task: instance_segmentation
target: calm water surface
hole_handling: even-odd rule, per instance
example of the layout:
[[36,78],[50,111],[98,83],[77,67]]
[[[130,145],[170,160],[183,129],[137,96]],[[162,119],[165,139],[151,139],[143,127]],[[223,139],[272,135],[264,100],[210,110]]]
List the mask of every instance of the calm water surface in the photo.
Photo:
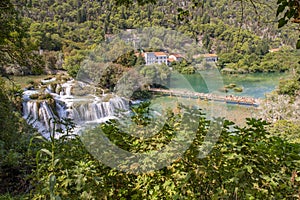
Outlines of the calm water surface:
[[287,75],[283,73],[261,73],[249,74],[227,75],[222,75],[213,71],[204,71],[199,73],[188,75],[182,75],[176,74],[172,75],[170,88],[175,89],[185,89],[193,91],[205,93],[209,93],[217,91],[222,87],[229,84],[234,83],[238,87],[240,87],[244,90],[241,92],[236,92],[232,89],[229,89],[228,93],[223,93],[227,95],[229,94],[240,96],[247,96],[257,98],[264,98],[266,93],[268,93],[275,89],[278,85],[280,79]]

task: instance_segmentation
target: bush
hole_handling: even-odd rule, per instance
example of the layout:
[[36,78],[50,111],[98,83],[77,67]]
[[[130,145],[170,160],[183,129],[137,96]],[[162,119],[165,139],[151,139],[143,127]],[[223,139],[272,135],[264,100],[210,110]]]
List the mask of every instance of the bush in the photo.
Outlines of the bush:
[[278,93],[278,94],[283,95],[295,96],[297,91],[300,90],[300,81],[298,79],[294,78],[292,79],[288,79],[282,80],[279,82]]
[[[168,166],[153,172],[138,174],[131,174],[106,167],[91,156],[78,136],[72,139],[61,138],[57,140],[53,138],[49,141],[45,141],[41,145],[37,155],[38,164],[36,169],[32,174],[32,182],[35,187],[32,193],[31,199],[47,199],[54,197],[66,199],[176,199],[280,199],[297,197],[300,184],[300,180],[297,176],[300,172],[300,154],[300,144],[292,144],[278,137],[272,136],[265,128],[268,124],[264,121],[248,118],[246,127],[237,127],[231,128],[234,124],[228,121],[224,122],[221,135],[211,151],[205,158],[198,158],[203,139],[208,132],[209,122],[200,112],[186,110],[188,119],[196,114],[199,118],[199,126],[192,144],[182,157],[174,161]],[[157,133],[154,137],[145,139],[132,136],[121,131],[117,127],[117,122],[113,120],[99,126],[109,140],[123,149],[130,152],[142,152],[155,151],[166,145],[177,133],[179,117],[169,111],[166,123]],[[135,115],[131,117],[140,125],[149,121],[147,105],[143,104],[135,109]],[[94,129],[83,136],[89,138],[95,134],[99,134],[99,129]],[[99,147],[96,143],[89,147],[97,151]],[[100,149],[102,153],[106,154],[105,149]]]
[[26,177],[31,169],[31,166],[27,164],[30,163],[31,158],[27,156],[27,148],[29,145],[29,139],[33,130],[29,129],[26,123],[19,112],[18,113],[17,108],[14,103],[9,99],[14,99],[11,95],[15,94],[10,92],[5,86],[1,77],[0,80],[0,88],[1,86],[0,95],[0,183],[0,198],[10,195],[1,196],[1,194],[9,193],[14,194],[22,194],[27,190],[29,186]]

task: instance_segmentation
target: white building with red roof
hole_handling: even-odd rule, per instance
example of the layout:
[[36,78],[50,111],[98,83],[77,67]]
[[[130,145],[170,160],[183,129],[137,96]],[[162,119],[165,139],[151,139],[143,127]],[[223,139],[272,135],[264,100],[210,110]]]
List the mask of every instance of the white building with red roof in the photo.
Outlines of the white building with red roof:
[[166,53],[162,52],[148,52],[144,53],[144,56],[146,65],[157,64],[163,64],[163,63],[167,65],[168,63],[168,55]]

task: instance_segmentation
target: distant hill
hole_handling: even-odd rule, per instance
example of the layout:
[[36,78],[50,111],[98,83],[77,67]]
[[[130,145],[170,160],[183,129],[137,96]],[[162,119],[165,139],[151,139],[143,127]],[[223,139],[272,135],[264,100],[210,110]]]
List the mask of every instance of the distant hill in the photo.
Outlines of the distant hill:
[[[116,5],[115,0],[28,0],[20,1],[14,0],[29,27],[29,34],[34,45],[38,48],[51,51],[59,51],[63,53],[65,61],[64,68],[69,69],[71,65],[80,63],[87,51],[92,49],[104,39],[106,35],[115,34],[125,29],[129,29],[154,26],[164,27],[179,31],[188,35],[193,38],[206,48],[208,53],[217,53],[221,58],[223,53],[227,57],[234,57],[234,64],[247,54],[256,60],[268,53],[270,49],[286,45],[294,46],[298,36],[297,32],[292,25],[283,28],[279,30],[277,27],[276,10],[276,0],[264,0],[254,5],[250,3],[231,0],[205,0],[197,2],[192,1],[166,0],[158,0],[156,4],[148,4],[141,6],[134,4],[129,6],[123,5]],[[221,68],[225,67],[222,62]]]
[[[84,48],[102,40],[105,34],[117,33],[121,29],[138,28],[148,26],[161,26],[187,33],[205,43],[207,47],[211,46],[215,52],[218,49],[217,40],[223,40],[226,42],[234,42],[224,36],[218,37],[224,32],[228,32],[238,34],[239,30],[247,31],[251,35],[266,39],[270,45],[274,48],[281,44],[293,44],[297,36],[292,30],[286,29],[278,30],[275,16],[276,4],[276,0],[265,0],[256,5],[256,11],[251,4],[244,3],[243,10],[240,2],[229,0],[205,0],[201,1],[196,5],[190,1],[182,1],[158,0],[156,5],[149,4],[144,6],[132,5],[130,7],[124,6],[116,6],[113,0],[102,1],[98,0],[26,0],[21,3],[21,12],[23,16],[27,18],[30,23],[30,35],[36,39],[36,44],[43,49],[54,50],[62,50],[63,47],[80,48]],[[208,37],[213,44],[208,42]]]

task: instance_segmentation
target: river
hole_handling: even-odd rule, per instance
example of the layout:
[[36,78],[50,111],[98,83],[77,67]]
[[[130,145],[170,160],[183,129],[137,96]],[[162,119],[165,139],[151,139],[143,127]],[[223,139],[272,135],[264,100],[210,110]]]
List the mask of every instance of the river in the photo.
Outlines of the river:
[[[276,89],[281,78],[285,77],[288,74],[282,73],[264,73],[244,74],[222,75],[215,71],[203,71],[199,73],[188,75],[172,74],[169,88],[176,90],[187,90],[204,93],[214,93],[218,92],[219,94],[251,97],[256,98],[264,98],[266,93],[268,93]],[[231,105],[218,102],[211,102],[189,99],[184,99],[162,96],[157,96],[151,103],[161,105],[161,104],[168,105],[175,104],[173,102],[177,100],[185,104],[197,106],[202,109],[204,113],[206,113],[208,118],[213,117],[220,116],[235,122],[237,125],[245,125],[245,118],[256,118],[260,116],[260,110],[252,106]],[[219,92],[220,87],[223,87],[230,84],[236,84],[236,87],[240,87],[244,90],[241,92],[236,92],[232,89],[229,89],[227,93]]]
[[[62,84],[55,83],[55,79],[51,79],[52,85],[50,83],[45,87],[43,93],[49,93],[55,101],[50,104],[48,99],[30,99],[32,93],[38,93],[37,89],[24,92],[23,112],[24,118],[41,132],[45,132],[46,136],[53,125],[48,119],[60,119],[64,117],[72,118],[78,124],[82,124],[97,121],[107,117],[112,117],[116,114],[115,110],[129,110],[127,100],[116,97],[112,97],[107,100],[107,95],[96,97],[92,95],[79,97],[74,94],[76,88],[88,88],[82,83],[78,83],[71,81]],[[222,75],[215,71],[204,71],[200,73],[189,75],[182,75],[174,73],[171,77],[169,89],[185,89],[198,92],[207,93],[214,93],[226,85],[235,83],[237,87],[243,88],[243,92],[237,93],[230,89],[226,95],[238,95],[259,98],[263,98],[265,94],[275,89],[281,77],[286,75],[278,73],[237,75]],[[184,99],[169,97],[162,97],[156,96],[151,102],[158,113],[170,106],[174,108],[177,102],[192,106],[196,106],[200,108],[206,113],[208,118],[217,116],[224,117],[239,124],[244,124],[245,118],[254,117],[258,110],[253,107],[228,105],[228,104],[217,102],[211,102],[189,99]]]
[[[175,89],[182,89],[193,90],[197,92],[210,93],[212,88],[216,89],[223,86],[231,84],[236,84],[236,87],[240,87],[244,90],[241,92],[236,92],[232,89],[229,89],[226,95],[247,96],[257,98],[264,98],[266,93],[273,91],[278,85],[280,79],[287,75],[284,73],[263,73],[243,74],[223,75],[218,74],[214,71],[203,71],[199,73],[187,75],[183,75],[173,74],[171,77],[171,84],[170,88]],[[207,80],[211,80],[209,82],[210,85],[206,84]],[[185,84],[187,79],[190,85]]]

